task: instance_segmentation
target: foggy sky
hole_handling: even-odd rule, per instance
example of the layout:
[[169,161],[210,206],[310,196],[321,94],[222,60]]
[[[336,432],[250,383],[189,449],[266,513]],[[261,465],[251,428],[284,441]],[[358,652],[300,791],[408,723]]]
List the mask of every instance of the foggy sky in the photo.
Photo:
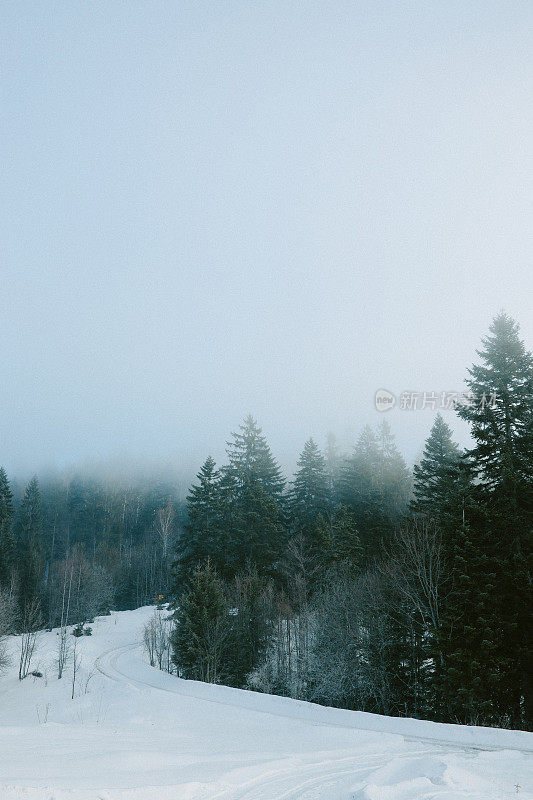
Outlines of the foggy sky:
[[[310,2],[142,2],[5,0],[0,11],[2,192],[0,284],[0,464],[17,473],[110,458],[162,460],[195,471],[209,452],[220,461],[229,434],[249,411],[258,418],[277,458],[289,470],[309,434],[322,444],[329,429],[348,447],[364,424],[380,422],[374,407],[374,390],[458,391],[493,316],[503,308],[520,322],[528,349],[533,346],[532,292],[533,130],[533,6],[530,1]],[[416,459],[433,421],[433,412],[395,409],[387,414],[405,458]],[[467,442],[464,424],[445,412],[459,442]]]

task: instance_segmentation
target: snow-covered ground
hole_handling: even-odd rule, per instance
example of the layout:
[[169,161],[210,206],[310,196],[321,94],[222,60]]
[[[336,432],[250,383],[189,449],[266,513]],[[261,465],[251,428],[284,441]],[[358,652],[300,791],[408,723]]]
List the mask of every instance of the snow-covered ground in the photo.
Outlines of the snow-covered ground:
[[[448,800],[516,797],[533,800],[533,734],[421,722],[325,708],[307,703],[223,687],[183,681],[146,665],[139,645],[141,629],[153,610],[145,608],[96,619],[92,636],[78,639],[81,664],[72,700],[71,667],[59,681],[55,665],[58,638],[55,631],[41,634],[32,668],[41,670],[43,677],[17,681],[15,663],[0,679],[0,800],[288,800]],[[11,639],[15,659],[18,638]]]

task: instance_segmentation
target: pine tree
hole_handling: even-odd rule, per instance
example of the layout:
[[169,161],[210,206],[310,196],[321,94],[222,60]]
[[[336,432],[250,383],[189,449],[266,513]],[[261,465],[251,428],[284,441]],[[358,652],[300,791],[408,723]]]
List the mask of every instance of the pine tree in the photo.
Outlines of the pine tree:
[[395,443],[395,439],[392,433],[390,425],[384,418],[378,428],[378,489],[382,505],[389,518],[395,521],[405,512],[411,489],[411,481],[409,471]]
[[42,584],[43,560],[41,496],[37,476],[30,480],[26,488],[21,505],[18,522],[18,542],[17,540],[19,567],[19,602],[23,612],[35,601],[40,600]]
[[6,472],[4,468],[0,468],[0,587],[7,585],[9,583],[15,563],[15,553],[16,553],[12,522],[13,514],[13,495],[10,488]]
[[469,453],[477,475],[485,490],[496,500],[511,504],[518,511],[531,511],[531,501],[533,490],[533,358],[519,338],[519,325],[502,312],[494,320],[490,328],[490,335],[483,339],[484,349],[477,352],[483,363],[472,367],[469,371],[470,378],[466,381],[471,400],[458,408],[459,416],[469,422],[476,445]]
[[268,495],[262,484],[257,481],[250,481],[243,488],[238,497],[233,524],[237,531],[237,543],[236,554],[238,558],[238,567],[237,571],[241,571],[244,567],[257,569],[258,573],[264,575],[272,575],[283,551],[286,540],[284,528],[281,521],[278,504],[275,499]]
[[284,504],[284,482],[281,472],[261,431],[253,417],[248,416],[228,446],[229,465],[222,470],[221,485],[221,540],[225,555],[224,576],[229,579],[247,567],[256,568],[260,574],[272,574],[286,540]]
[[484,595],[487,583],[492,586],[490,607],[486,614],[488,631],[484,653],[486,669],[498,674],[491,697],[501,717],[506,716],[516,725],[533,725],[533,698],[531,689],[532,651],[530,610],[532,602],[530,577],[533,536],[533,358],[519,338],[519,325],[502,312],[494,319],[488,336],[483,339],[483,349],[477,352],[482,362],[470,369],[467,384],[470,394],[469,401],[459,407],[458,414],[470,423],[475,445],[468,453],[477,482],[476,491],[486,516],[486,530],[481,557],[485,558],[489,577],[482,574],[478,591]]
[[319,515],[327,516],[330,509],[330,495],[325,460],[315,442],[310,438],[306,443],[298,461],[298,467],[289,496],[289,505],[293,531],[308,537]]
[[390,539],[396,525],[407,504],[410,488],[410,476],[404,461],[397,449],[388,423],[384,422],[379,429],[377,437],[368,425],[364,428],[358,440],[352,456],[345,464],[341,477],[340,494],[341,502],[353,512],[363,547],[364,559],[368,561],[380,555],[384,546]]
[[518,337],[518,325],[501,313],[494,321],[479,353],[482,363],[471,368],[467,384],[470,394],[469,402],[459,407],[459,415],[470,423],[475,444],[463,460],[463,476],[470,471],[468,488],[456,502],[455,517],[462,514],[462,520],[452,527],[453,509],[445,522],[445,553],[451,577],[451,588],[447,595],[442,619],[443,695],[452,714],[462,720],[494,724],[531,725],[531,628],[530,619],[531,597],[530,572],[532,517],[531,513],[533,458],[533,360]]
[[279,466],[273,457],[265,437],[253,417],[249,415],[240,427],[238,432],[232,434],[233,439],[228,444],[228,451],[229,465],[226,469],[233,475],[239,486],[255,482],[259,483],[268,495],[277,500],[281,499],[284,489],[284,480]]
[[317,578],[324,575],[334,565],[343,564],[352,572],[357,572],[363,560],[363,551],[357,525],[357,521],[353,511],[340,503],[327,519],[319,514],[310,534],[310,549]]
[[181,599],[179,607],[174,613],[175,627],[171,639],[173,654],[171,658],[184,678],[214,683],[219,682],[225,675],[225,659],[230,629],[229,613],[224,597],[222,582],[208,559],[205,565],[197,567],[188,589]]
[[440,520],[443,510],[447,506],[454,481],[457,477],[457,473],[460,454],[458,446],[452,441],[452,431],[440,414],[437,414],[430,433],[425,445],[423,456],[419,464],[414,466],[414,498],[411,504],[413,511]]
[[198,484],[192,486],[187,497],[188,522],[185,527],[185,531],[178,541],[177,556],[173,566],[175,575],[174,594],[180,596],[188,579],[193,573],[199,563],[203,563],[209,558],[216,561],[218,554],[219,521],[218,517],[219,483],[219,473],[216,468],[215,462],[209,455],[197,475]]

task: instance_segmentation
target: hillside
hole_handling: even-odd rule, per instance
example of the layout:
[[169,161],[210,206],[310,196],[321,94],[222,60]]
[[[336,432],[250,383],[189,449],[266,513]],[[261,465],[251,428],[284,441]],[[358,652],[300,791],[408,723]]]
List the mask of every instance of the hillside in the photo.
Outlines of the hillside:
[[15,665],[19,643],[17,636],[9,640],[14,662],[0,680],[0,795],[3,800],[268,800],[415,800],[504,799],[518,796],[533,799],[533,735],[520,732],[429,723],[326,708],[303,702],[222,687],[183,681],[148,666],[139,645],[142,627],[153,610],[148,607],[95,619],[92,636],[78,639],[80,663],[73,699],[71,666],[59,681],[55,663],[58,638],[56,630],[40,634],[32,667],[44,676],[17,681]]

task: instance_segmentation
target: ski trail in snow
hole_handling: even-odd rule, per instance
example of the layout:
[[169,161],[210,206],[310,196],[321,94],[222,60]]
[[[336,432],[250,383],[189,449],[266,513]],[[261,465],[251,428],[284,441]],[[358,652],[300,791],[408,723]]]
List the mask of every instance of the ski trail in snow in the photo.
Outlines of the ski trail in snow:
[[[82,665],[76,698],[72,699],[69,681],[19,681],[8,672],[0,677],[0,737],[0,800],[97,800],[249,800],[453,800],[513,800],[516,784],[525,800],[533,800],[533,736],[524,732],[441,724],[413,719],[401,719],[325,707],[299,700],[192,681],[186,681],[149,666],[141,653],[140,630],[154,610],[150,607],[98,618],[92,638],[80,642]],[[57,631],[43,632],[39,659],[48,677],[56,671]],[[19,644],[16,637],[11,644],[14,654]],[[100,678],[88,684],[95,672]],[[44,707],[49,721],[41,719]]]
[[[212,794],[207,795],[201,800],[303,800],[308,797],[321,797],[325,789],[329,790],[333,788],[346,792],[352,787],[355,779],[362,780],[376,769],[389,763],[391,757],[381,752],[373,754],[322,760],[312,764],[282,769],[271,770],[237,786],[229,786]],[[412,759],[420,756],[441,755],[443,750],[422,749],[409,751],[396,759]],[[316,795],[317,789],[321,794]]]
[[[138,688],[148,687],[160,691],[181,695],[204,702],[233,707],[237,707],[257,713],[289,718],[294,716],[288,712],[251,708],[245,703],[239,703],[236,696],[231,700],[215,699],[203,696],[201,692],[194,692],[195,682],[184,681],[170,676],[154,667],[148,667],[154,671],[154,680],[150,681],[135,674],[137,665],[149,666],[139,658],[132,658],[133,651],[142,650],[142,645],[137,642],[130,643],[107,650],[95,660],[95,665],[99,672],[114,681],[127,683]],[[422,742],[447,748],[454,751],[471,752],[496,752],[502,750],[502,746],[471,742],[463,743],[444,738],[409,734],[401,732],[385,732],[391,735],[399,736],[408,742]],[[330,720],[325,721],[309,719],[305,721],[312,725],[363,730],[375,732],[374,728],[366,727],[358,721],[351,724]],[[533,753],[533,748],[505,746],[505,748],[527,754]],[[161,681],[167,678],[176,683],[161,686]],[[181,688],[185,682],[187,686],[186,692]]]
[[[206,787],[200,796],[201,800],[330,800],[350,797],[355,783],[362,784],[375,770],[388,764],[392,758],[386,748],[379,752],[325,759],[317,753],[317,761],[284,765],[277,762],[264,764],[261,773],[243,781],[238,775],[231,781],[231,776],[227,776],[222,786]],[[141,648],[138,642],[132,642],[103,652],[96,660],[95,665],[102,674],[111,680],[124,683],[139,689],[146,688],[193,698],[200,702],[232,707],[239,707],[252,713],[283,717],[290,716],[281,712],[250,708],[246,703],[238,704],[238,694],[230,700],[217,700],[203,696],[199,688],[195,693],[195,684],[186,682],[187,692],[183,691],[184,683],[179,679],[171,677],[153,667],[153,675],[147,676],[147,664],[134,654]],[[453,752],[495,751],[502,748],[472,744],[463,744],[429,737],[392,734],[416,746],[402,754],[395,754],[395,758],[400,761],[425,757],[441,757]],[[309,724],[354,728],[359,726],[332,722],[309,720]]]

